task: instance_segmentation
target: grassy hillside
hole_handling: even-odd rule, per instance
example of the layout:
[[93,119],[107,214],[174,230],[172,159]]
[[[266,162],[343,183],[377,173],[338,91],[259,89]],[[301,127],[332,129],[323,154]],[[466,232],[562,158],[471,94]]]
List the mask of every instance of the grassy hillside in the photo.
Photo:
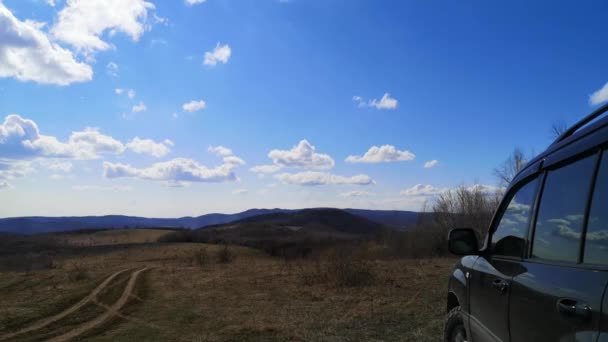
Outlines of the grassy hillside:
[[[287,260],[268,256],[260,251],[244,247],[189,243],[171,244],[137,244],[89,247],[80,247],[77,255],[57,253],[48,257],[52,259],[49,267],[27,272],[0,272],[0,338],[26,330],[22,335],[12,336],[6,341],[37,341],[78,332],[77,340],[104,341],[422,341],[439,341],[445,311],[445,282],[453,260],[441,258],[427,259],[399,259],[382,257],[382,247],[368,241],[353,248],[332,248],[315,258]],[[108,319],[93,327],[86,326],[120,301],[125,292],[129,299]],[[113,274],[120,271],[97,295],[95,299],[78,306],[81,301]],[[60,318],[38,329],[27,331],[49,317]],[[75,306],[77,310],[61,317],[62,312]],[[129,282],[134,278],[132,291],[127,292]],[[144,270],[135,278],[135,270]]]
[[252,247],[263,250],[271,255],[291,257],[300,257],[318,253],[323,250],[338,243],[356,240],[368,240],[383,234],[386,230],[385,226],[339,209],[307,209],[294,212],[269,214],[252,217],[226,224],[206,227],[193,231],[181,231],[163,236],[160,241],[171,242],[201,242],[221,244],[236,244]]

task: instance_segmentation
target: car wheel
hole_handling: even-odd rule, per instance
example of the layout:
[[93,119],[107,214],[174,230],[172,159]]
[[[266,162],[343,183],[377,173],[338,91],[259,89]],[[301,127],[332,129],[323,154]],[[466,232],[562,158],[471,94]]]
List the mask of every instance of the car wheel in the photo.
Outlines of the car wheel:
[[445,325],[444,330],[444,335],[443,342],[467,342],[467,335],[461,313],[461,309],[459,306],[452,309],[448,314]]

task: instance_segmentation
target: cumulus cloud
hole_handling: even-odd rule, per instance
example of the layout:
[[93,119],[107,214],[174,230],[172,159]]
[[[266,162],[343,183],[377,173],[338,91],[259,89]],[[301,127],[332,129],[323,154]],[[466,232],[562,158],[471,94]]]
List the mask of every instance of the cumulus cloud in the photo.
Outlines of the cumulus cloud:
[[207,1],[208,0],[185,0],[185,3],[189,6],[190,6],[203,3]]
[[218,42],[215,48],[211,51],[205,52],[204,57],[204,64],[210,66],[215,66],[219,62],[226,64],[231,56],[231,49],[228,44],[222,45]]
[[106,70],[107,74],[113,77],[117,77],[118,76],[119,68],[118,64],[117,64],[114,62],[109,62],[106,66]]
[[246,189],[236,189],[232,191],[232,193],[238,195],[242,195],[248,193],[248,190]]
[[264,174],[265,173],[274,173],[279,171],[282,167],[277,165],[259,165],[251,168],[250,169],[251,172]]
[[48,163],[42,163],[50,170],[57,171],[61,171],[67,173],[71,171],[73,167],[72,163],[68,161],[61,161],[63,162],[56,161],[52,161]]
[[133,188],[130,186],[122,186],[118,185],[112,186],[87,185],[74,185],[76,186],[72,186],[72,190],[77,191],[119,191],[124,192],[131,191]]
[[231,156],[233,153],[231,149],[223,146],[214,146],[210,145],[208,148],[208,151],[213,153],[219,156],[223,157],[227,156]]
[[366,191],[355,190],[353,191],[342,193],[339,195],[342,197],[368,197],[372,194]]
[[183,111],[188,112],[195,112],[206,108],[206,102],[202,100],[193,100],[191,101],[183,104],[182,107]]
[[505,188],[491,185],[479,184],[475,184],[467,188],[467,190],[472,191],[476,191],[486,195],[490,195],[498,193],[504,192]]
[[10,10],[0,1],[0,77],[11,77],[21,81],[32,81],[44,84],[52,84],[64,86],[76,82],[90,81],[94,75],[91,66],[76,59],[72,52],[62,47],[50,40],[46,33],[42,31],[44,24],[28,20],[22,21],[16,18]]
[[116,88],[114,92],[118,95],[126,94],[130,99],[133,99],[136,95],[136,93],[134,89],[128,89],[120,88]]
[[366,101],[360,96],[353,96],[352,99],[356,104],[357,102],[358,107],[370,107],[375,108],[379,110],[395,110],[398,106],[398,100],[391,97],[389,93],[385,93],[380,100],[374,99]]
[[431,185],[416,184],[412,187],[401,191],[400,194],[403,196],[434,196],[446,191],[450,189],[444,188],[438,188]]
[[395,146],[389,145],[384,145],[379,147],[377,146],[373,146],[362,156],[358,156],[354,155],[348,156],[345,160],[346,162],[355,163],[378,163],[385,162],[408,161],[414,159],[415,155],[409,151],[400,151],[395,148]]
[[215,154],[217,156],[222,158],[224,164],[238,166],[246,164],[244,160],[234,155],[232,149],[222,146],[214,146],[210,145],[208,148],[208,151]]
[[335,161],[327,154],[316,153],[316,148],[306,140],[302,140],[290,150],[280,150],[276,149],[269,152],[268,157],[273,161],[274,165],[282,167],[313,169],[332,169],[335,165]]
[[275,175],[275,178],[286,184],[293,184],[307,186],[311,186],[335,184],[368,185],[375,183],[369,176],[362,174],[350,177],[331,174],[326,172],[308,171],[304,172],[294,173],[284,173]]
[[172,141],[167,139],[161,142],[156,142],[150,139],[141,139],[138,137],[136,137],[126,144],[127,148],[136,153],[143,154],[147,154],[156,157],[161,157],[165,156],[170,153],[171,149],[169,148],[174,145]]
[[398,105],[398,101],[394,98],[391,98],[389,93],[385,93],[381,99],[379,101],[375,99],[371,100],[369,104],[370,106],[380,110],[385,109],[396,109]]
[[105,32],[112,36],[120,32],[125,34],[134,41],[138,41],[146,29],[146,22],[149,11],[154,9],[154,4],[143,0],[67,0],[66,6],[58,13],[56,22],[49,31],[56,40],[69,44],[79,51],[87,54],[110,49],[111,44],[101,39]]
[[224,163],[224,164],[229,165],[237,166],[244,165],[246,164],[244,160],[238,157],[231,155],[232,156],[227,156],[223,158],[222,159]]
[[0,153],[4,158],[17,159],[41,157],[58,158],[91,159],[98,158],[100,153],[120,154],[125,150],[125,146],[119,141],[109,136],[102,134],[97,128],[87,128],[83,131],[72,132],[67,142],[61,142],[55,137],[41,134],[36,123],[31,120],[23,118],[15,114],[7,116],[4,121],[0,126]]
[[137,168],[127,164],[106,162],[103,163],[103,173],[105,178],[134,178],[138,179],[169,182],[165,184],[172,186],[182,186],[186,185],[190,182],[217,182],[236,181],[237,179],[234,170],[238,164],[226,163],[214,168],[209,168],[191,159],[183,158],[177,158],[172,160],[164,162],[156,163],[149,167],[145,168]]
[[140,101],[140,102],[132,107],[132,112],[135,113],[143,112],[147,110],[147,108],[143,101]]
[[438,164],[438,160],[430,160],[432,161],[428,161],[424,163],[424,168],[432,168],[436,166]]
[[595,105],[603,103],[608,101],[608,83],[606,83],[602,88],[596,91],[592,94],[589,97],[589,102],[591,105]]

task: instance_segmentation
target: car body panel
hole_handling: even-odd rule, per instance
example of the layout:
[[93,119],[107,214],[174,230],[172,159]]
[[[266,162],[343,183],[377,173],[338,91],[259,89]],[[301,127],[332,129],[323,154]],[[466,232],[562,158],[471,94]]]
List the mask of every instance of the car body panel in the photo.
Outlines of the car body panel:
[[[523,272],[512,279],[509,315],[511,337],[511,341],[595,341],[598,335],[601,309],[601,299],[608,280],[608,272],[594,271],[578,267],[571,267],[524,261],[520,263]],[[575,301],[580,305],[586,304],[589,308],[589,315],[587,319],[580,316],[559,312],[558,302],[566,299]]]

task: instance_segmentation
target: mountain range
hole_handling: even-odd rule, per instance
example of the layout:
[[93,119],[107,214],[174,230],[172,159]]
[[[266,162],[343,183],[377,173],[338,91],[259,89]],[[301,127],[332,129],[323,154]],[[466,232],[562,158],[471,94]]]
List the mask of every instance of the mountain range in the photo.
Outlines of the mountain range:
[[[66,217],[49,217],[37,216],[4,218],[0,219],[0,232],[7,232],[21,234],[31,234],[90,229],[137,228],[157,228],[162,227],[194,229],[223,224],[271,214],[277,214],[296,213],[306,209],[276,209],[250,209],[242,212],[231,214],[212,213],[194,217],[168,218],[151,218],[119,215]],[[404,211],[371,210],[361,209],[342,209],[344,212],[362,217],[370,221],[395,229],[406,229],[416,223],[420,214],[416,212]]]

